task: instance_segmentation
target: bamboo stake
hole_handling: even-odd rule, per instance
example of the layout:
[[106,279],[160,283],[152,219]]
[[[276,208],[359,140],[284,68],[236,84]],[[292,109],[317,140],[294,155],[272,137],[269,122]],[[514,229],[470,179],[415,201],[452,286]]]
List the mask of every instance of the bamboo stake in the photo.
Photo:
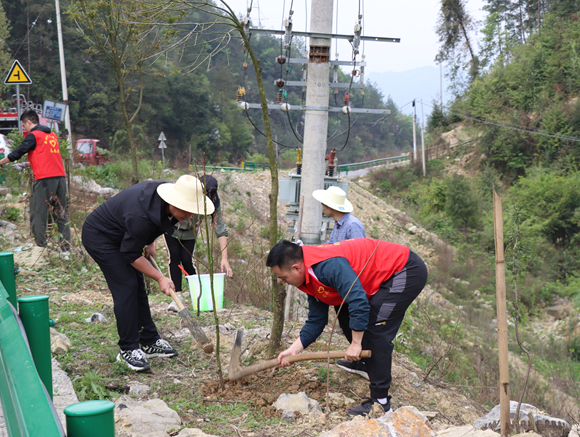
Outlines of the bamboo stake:
[[499,375],[500,403],[500,424],[502,437],[507,437],[510,426],[510,404],[509,381],[508,350],[508,337],[506,295],[505,269],[503,225],[502,199],[497,193],[494,186],[493,191],[494,217],[495,245],[496,261],[496,285],[497,307],[498,348],[499,358]]

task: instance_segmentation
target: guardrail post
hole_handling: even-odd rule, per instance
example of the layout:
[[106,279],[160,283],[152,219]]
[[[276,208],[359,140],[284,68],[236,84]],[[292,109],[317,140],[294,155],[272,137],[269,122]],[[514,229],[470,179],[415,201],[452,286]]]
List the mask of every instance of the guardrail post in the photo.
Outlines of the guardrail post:
[[44,295],[38,295],[36,296],[25,296],[18,299],[19,305],[19,314],[27,336],[31,352],[38,374],[52,400],[53,397],[52,382],[51,350],[50,337],[48,296]]
[[2,252],[0,255],[0,280],[4,286],[8,294],[8,301],[13,305],[16,310],[17,307],[17,299],[16,290],[15,279],[14,256],[12,252]]
[[92,401],[87,401],[73,404],[65,408],[64,411],[66,418],[67,433],[68,437],[115,437],[114,406],[114,402],[103,400],[96,400]]

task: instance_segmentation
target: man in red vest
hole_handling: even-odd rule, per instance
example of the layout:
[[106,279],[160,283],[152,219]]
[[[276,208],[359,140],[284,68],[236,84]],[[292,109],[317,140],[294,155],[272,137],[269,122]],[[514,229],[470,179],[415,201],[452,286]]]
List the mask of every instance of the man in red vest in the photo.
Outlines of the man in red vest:
[[30,200],[30,219],[31,227],[37,246],[46,247],[47,243],[46,238],[47,214],[50,206],[53,219],[57,223],[58,229],[64,240],[61,244],[60,248],[62,255],[67,255],[70,248],[70,229],[66,215],[67,206],[65,173],[57,137],[48,127],[39,124],[38,114],[33,110],[28,110],[23,112],[20,118],[23,127],[28,133],[20,146],[0,161],[0,165],[15,161],[27,153],[35,180]]
[[346,410],[349,415],[368,415],[376,402],[387,412],[391,411],[389,391],[391,383],[391,369],[393,342],[404,318],[407,309],[425,286],[427,278],[427,269],[420,257],[404,246],[384,241],[364,238],[317,246],[302,246],[283,240],[271,249],[266,264],[279,279],[286,283],[297,287],[308,295],[309,314],[297,340],[286,350],[279,354],[278,361],[282,367],[290,364],[284,357],[298,354],[319,337],[328,321],[328,306],[334,305],[343,332],[350,343],[344,358],[349,361],[358,361],[362,350],[371,350],[373,356],[363,360],[370,380],[370,397],[359,406]]

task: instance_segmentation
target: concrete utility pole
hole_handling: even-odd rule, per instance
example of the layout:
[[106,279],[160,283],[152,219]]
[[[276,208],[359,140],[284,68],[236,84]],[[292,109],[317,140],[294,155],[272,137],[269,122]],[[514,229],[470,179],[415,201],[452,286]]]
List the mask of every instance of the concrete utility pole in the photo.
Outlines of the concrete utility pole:
[[422,122],[421,131],[422,151],[422,162],[423,176],[426,176],[426,166],[425,145],[424,124],[423,103],[421,99],[422,111]]
[[65,127],[68,132],[70,144],[72,149],[72,135],[70,119],[70,109],[68,106],[68,95],[65,63],[62,32],[60,10],[59,0],[55,0],[56,15],[57,21],[57,30],[59,50],[60,66],[61,74],[62,90],[63,102],[67,104],[67,108],[65,110]]
[[416,134],[416,113],[415,100],[413,100],[413,108],[414,112],[413,119],[413,156],[415,162],[417,158],[417,153]]
[[[328,110],[306,110],[303,149],[303,164],[301,184],[301,194],[304,198],[304,209],[309,214],[304,214],[301,233],[302,239],[306,244],[318,244],[320,232],[322,209],[321,203],[312,198],[312,191],[324,188],[325,156],[327,142]],[[306,107],[329,107],[329,80],[331,39],[310,37],[306,103]],[[310,32],[332,34],[332,24],[333,0],[312,0],[311,11]]]

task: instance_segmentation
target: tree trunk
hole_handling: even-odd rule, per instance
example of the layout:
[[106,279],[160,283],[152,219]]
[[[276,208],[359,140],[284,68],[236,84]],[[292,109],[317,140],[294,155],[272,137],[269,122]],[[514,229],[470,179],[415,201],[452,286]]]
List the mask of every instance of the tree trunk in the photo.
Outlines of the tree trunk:
[[[251,58],[255,70],[260,97],[265,128],[271,176],[271,191],[269,196],[270,206],[270,217],[269,228],[270,246],[272,247],[278,242],[277,201],[279,190],[278,170],[274,151],[266,97],[264,87],[260,62],[256,57],[251,47],[247,36],[242,29],[238,29]],[[283,284],[278,284],[276,276],[272,274],[272,287],[273,321],[268,352],[268,356],[272,356],[280,346],[282,334],[284,326],[284,305],[286,294],[286,290]]]
[[117,79],[119,87],[120,95],[120,101],[123,117],[123,119],[127,133],[129,143],[131,152],[132,166],[132,184],[135,184],[139,182],[139,178],[137,158],[137,150],[132,131],[132,123],[128,116],[127,109],[127,105],[126,98],[124,92],[124,86],[121,74],[117,74]]

